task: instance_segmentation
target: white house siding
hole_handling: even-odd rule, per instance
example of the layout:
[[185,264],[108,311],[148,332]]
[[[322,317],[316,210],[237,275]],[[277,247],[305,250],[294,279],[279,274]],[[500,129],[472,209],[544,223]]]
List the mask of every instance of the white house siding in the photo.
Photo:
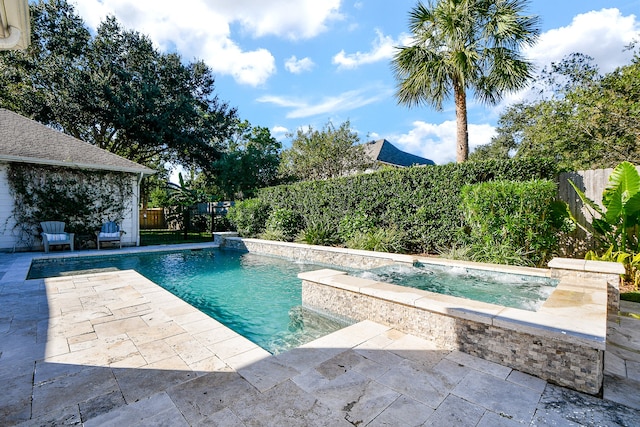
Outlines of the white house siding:
[[131,174],[132,196],[125,208],[124,217],[121,226],[126,233],[122,238],[122,245],[136,245],[138,236],[139,229],[138,224],[139,220],[138,205],[138,195],[139,191],[138,184],[138,180],[136,175]]
[[[18,243],[18,238],[15,234],[14,230],[15,222],[11,217],[14,204],[13,198],[10,192],[7,175],[8,169],[8,164],[0,162],[0,252],[32,249]],[[125,207],[124,216],[121,226],[126,233],[122,239],[122,245],[136,245],[138,242],[139,224],[138,204],[139,198],[138,175],[132,174],[128,174],[131,180],[132,192],[131,198]],[[36,238],[34,250],[41,248],[41,242]]]
[[8,171],[7,164],[0,162],[0,250],[5,250],[9,249],[13,250],[14,246],[15,238],[13,234],[13,230],[15,223],[11,217],[14,204],[9,188],[8,179],[7,175]]

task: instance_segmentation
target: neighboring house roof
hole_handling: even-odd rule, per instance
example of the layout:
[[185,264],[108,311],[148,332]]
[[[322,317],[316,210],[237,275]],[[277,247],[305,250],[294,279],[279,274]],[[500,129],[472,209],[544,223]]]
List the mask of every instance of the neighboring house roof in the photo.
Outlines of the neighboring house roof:
[[146,167],[88,143],[58,131],[8,110],[0,108],[0,161],[42,164],[87,169],[103,170],[123,172],[140,173],[147,175],[154,174],[154,170]]
[[372,141],[364,144],[365,151],[372,160],[386,164],[403,167],[407,167],[415,165],[436,165],[433,161],[425,158],[402,151],[385,139],[381,139],[376,141]]

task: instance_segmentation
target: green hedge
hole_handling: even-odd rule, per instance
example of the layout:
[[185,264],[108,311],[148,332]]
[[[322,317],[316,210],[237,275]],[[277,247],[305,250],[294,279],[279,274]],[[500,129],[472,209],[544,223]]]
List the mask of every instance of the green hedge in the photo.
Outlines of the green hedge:
[[271,211],[266,223],[266,229],[262,237],[270,240],[293,241],[298,234],[302,226],[302,218],[300,214],[289,209],[279,208]]
[[524,182],[506,181],[496,181],[464,186],[461,193],[462,206],[467,222],[470,240],[471,258],[475,261],[510,264],[544,266],[557,251],[559,232],[563,230],[568,219],[566,204],[557,201],[557,184],[547,180],[533,180]]
[[460,241],[460,230],[464,225],[464,216],[461,210],[460,190],[464,185],[496,180],[524,181],[534,179],[555,179],[556,171],[554,161],[539,159],[498,160],[437,166],[417,167],[389,170],[328,180],[305,182],[261,189],[256,196],[276,209],[288,209],[301,214],[306,224],[328,223],[334,225],[337,230],[341,221],[356,212],[373,219],[377,228],[398,228],[406,233],[406,248],[413,252],[433,252],[437,249],[451,247]]
[[244,237],[256,237],[265,230],[267,221],[271,211],[271,205],[259,199],[249,199],[237,203],[229,209],[227,217],[239,233]]

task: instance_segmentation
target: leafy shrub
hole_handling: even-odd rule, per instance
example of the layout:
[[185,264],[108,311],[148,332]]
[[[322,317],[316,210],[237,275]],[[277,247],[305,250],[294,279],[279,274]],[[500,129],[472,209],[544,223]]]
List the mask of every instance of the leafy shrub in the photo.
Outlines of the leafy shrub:
[[211,219],[209,215],[196,214],[191,217],[191,224],[189,228],[190,231],[200,232],[204,232],[210,230],[211,226],[210,225]]
[[300,214],[289,209],[281,208],[272,210],[266,223],[266,229],[262,237],[266,239],[286,241],[293,241],[295,237],[299,232],[303,223],[302,222],[302,218]]
[[266,228],[264,232],[262,232],[259,236],[260,238],[265,240],[282,241],[289,241],[287,237],[282,230],[277,230]]
[[510,242],[495,241],[495,237],[473,244],[469,249],[468,259],[477,262],[526,266],[533,266],[534,264],[524,253],[523,248],[515,247]]
[[472,250],[471,246],[464,244],[456,244],[452,246],[447,248],[440,248],[436,251],[441,257],[453,260],[472,260]]
[[406,252],[406,248],[404,247],[405,237],[402,231],[394,227],[385,229],[377,228],[367,231],[356,231],[346,243],[347,247],[354,249],[359,249],[373,251],[398,253],[402,253]]
[[317,221],[310,224],[299,234],[296,240],[302,243],[306,243],[312,245],[317,245],[330,246],[338,244],[340,240],[337,234],[335,227],[328,223],[323,221]]
[[473,260],[479,261],[512,264],[527,264],[542,266],[553,256],[558,247],[559,232],[566,229],[568,217],[566,204],[556,201],[557,190],[555,183],[547,180],[535,180],[525,182],[499,181],[489,182],[466,186],[462,190],[462,204],[469,229],[469,235],[471,242],[471,256]]
[[640,252],[635,254],[622,251],[614,251],[614,246],[612,245],[602,256],[598,255],[596,251],[591,250],[586,254],[585,259],[590,260],[612,262],[617,262],[622,264],[625,268],[625,273],[623,277],[624,281],[632,284],[634,289],[637,291],[640,285]]
[[338,234],[342,241],[346,242],[353,238],[357,234],[367,233],[375,229],[375,220],[360,209],[354,213],[350,213],[344,216],[340,221],[338,230]]
[[286,208],[301,214],[307,224],[322,222],[329,224],[341,224],[343,228],[339,234],[349,234],[349,224],[355,228],[359,215],[373,220],[376,227],[387,228],[395,226],[405,232],[405,248],[412,252],[435,252],[437,248],[445,248],[466,242],[457,231],[465,226],[465,218],[461,208],[460,190],[464,185],[497,180],[524,181],[534,179],[556,179],[555,163],[546,159],[524,159],[496,160],[447,165],[384,170],[377,172],[319,181],[311,181],[260,189],[258,193],[259,198],[270,203],[277,208]]
[[271,207],[268,203],[260,199],[248,199],[237,203],[229,209],[227,216],[229,220],[235,227],[239,234],[244,237],[254,237],[264,231]]
[[227,216],[228,215],[218,215],[215,217],[214,224],[214,231],[229,231],[235,228],[233,225]]

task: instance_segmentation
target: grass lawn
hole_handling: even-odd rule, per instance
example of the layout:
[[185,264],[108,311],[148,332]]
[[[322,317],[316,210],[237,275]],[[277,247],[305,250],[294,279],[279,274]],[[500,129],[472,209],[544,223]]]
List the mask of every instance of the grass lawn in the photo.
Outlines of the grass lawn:
[[640,303],[640,291],[637,291],[633,292],[624,292],[620,294],[621,301],[622,300],[631,301]]
[[621,300],[636,302],[640,302],[640,289],[637,289],[631,281],[623,281],[620,288],[620,296]]
[[188,233],[188,237],[185,241],[182,231],[174,230],[158,230],[154,229],[152,230],[140,230],[140,237],[142,246],[150,245],[165,244],[192,243],[213,241],[213,238],[210,232],[192,232]]

